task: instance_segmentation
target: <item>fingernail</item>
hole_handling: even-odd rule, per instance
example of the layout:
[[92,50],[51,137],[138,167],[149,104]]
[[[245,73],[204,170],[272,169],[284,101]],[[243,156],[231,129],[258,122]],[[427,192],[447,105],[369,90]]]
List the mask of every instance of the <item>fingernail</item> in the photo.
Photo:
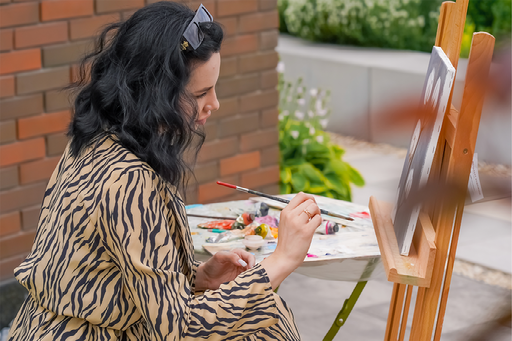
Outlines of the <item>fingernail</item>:
[[244,267],[248,266],[247,265],[247,264],[244,260],[240,259],[238,261],[240,264],[241,265]]

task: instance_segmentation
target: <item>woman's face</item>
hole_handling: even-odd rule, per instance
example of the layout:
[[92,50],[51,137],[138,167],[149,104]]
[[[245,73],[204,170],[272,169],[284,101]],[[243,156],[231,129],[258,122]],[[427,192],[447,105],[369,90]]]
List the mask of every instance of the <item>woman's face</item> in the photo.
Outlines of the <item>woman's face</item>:
[[218,110],[220,106],[215,91],[215,86],[219,76],[220,66],[220,53],[213,53],[211,57],[207,62],[199,64],[192,70],[190,80],[187,86],[187,90],[196,98],[198,109],[198,116],[195,123],[199,125],[204,125],[207,119],[213,111]]

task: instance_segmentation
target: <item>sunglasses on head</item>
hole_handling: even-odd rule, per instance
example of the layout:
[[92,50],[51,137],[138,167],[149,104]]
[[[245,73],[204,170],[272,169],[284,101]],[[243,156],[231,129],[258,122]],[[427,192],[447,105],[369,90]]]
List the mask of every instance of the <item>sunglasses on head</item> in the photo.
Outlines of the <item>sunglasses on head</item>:
[[181,49],[185,51],[190,48],[193,50],[195,50],[200,46],[204,39],[204,34],[200,28],[199,23],[206,22],[212,22],[213,18],[206,8],[201,4],[197,10],[194,17],[187,27],[183,35],[184,40],[181,45]]

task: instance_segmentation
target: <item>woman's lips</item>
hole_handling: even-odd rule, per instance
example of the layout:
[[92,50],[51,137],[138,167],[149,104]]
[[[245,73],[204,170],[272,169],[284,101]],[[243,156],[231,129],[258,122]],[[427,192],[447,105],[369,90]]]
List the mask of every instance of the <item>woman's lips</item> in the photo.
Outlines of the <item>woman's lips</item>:
[[211,116],[211,111],[208,111],[207,116],[200,120],[196,120],[195,122],[200,125],[204,125],[205,124],[207,119]]

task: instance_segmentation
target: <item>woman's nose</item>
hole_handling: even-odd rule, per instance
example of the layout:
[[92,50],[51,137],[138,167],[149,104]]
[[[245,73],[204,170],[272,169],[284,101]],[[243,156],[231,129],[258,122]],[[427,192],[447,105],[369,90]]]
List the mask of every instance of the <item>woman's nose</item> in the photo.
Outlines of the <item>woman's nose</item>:
[[215,111],[219,109],[220,108],[220,104],[216,95],[216,93],[217,92],[213,91],[213,97],[210,104],[210,108],[208,108],[212,111]]

